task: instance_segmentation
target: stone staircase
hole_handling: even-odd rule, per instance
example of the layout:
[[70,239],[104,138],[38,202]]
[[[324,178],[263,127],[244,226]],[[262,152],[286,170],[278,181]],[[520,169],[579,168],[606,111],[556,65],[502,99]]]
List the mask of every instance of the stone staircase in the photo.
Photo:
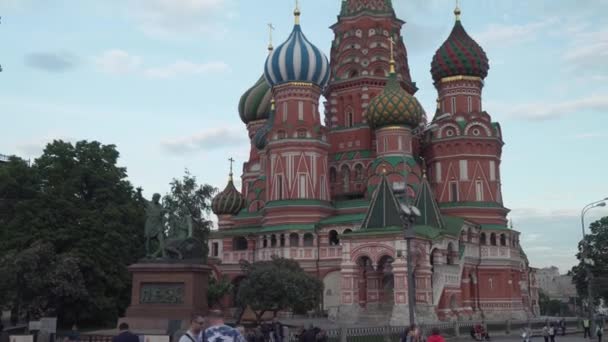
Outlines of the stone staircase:
[[390,321],[392,313],[392,306],[388,307],[388,304],[387,306],[375,308],[368,308],[360,312],[358,318],[357,323],[361,325],[380,326],[384,325],[388,325]]

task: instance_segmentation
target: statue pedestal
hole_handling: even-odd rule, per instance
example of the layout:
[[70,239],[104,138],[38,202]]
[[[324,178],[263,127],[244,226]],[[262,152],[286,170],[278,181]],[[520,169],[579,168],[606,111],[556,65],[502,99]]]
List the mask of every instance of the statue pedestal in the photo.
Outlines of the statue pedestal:
[[211,271],[210,267],[199,262],[189,262],[181,260],[175,262],[159,261],[143,262],[131,265],[128,269],[132,275],[132,288],[131,303],[126,312],[126,317],[118,322],[127,321],[133,330],[144,331],[155,331],[170,330],[170,325],[188,326],[191,315],[196,314],[204,315],[208,312],[207,297],[207,290],[209,275]]

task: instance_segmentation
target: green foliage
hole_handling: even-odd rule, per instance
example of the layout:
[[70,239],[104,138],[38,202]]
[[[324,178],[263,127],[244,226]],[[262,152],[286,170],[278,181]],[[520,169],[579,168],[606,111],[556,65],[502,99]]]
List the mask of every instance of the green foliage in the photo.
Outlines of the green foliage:
[[103,145],[97,142],[79,141],[75,145],[61,141],[55,141],[47,145],[42,155],[30,166],[15,157],[0,168],[0,267],[3,275],[0,279],[0,296],[4,295],[3,302],[32,316],[55,313],[63,324],[94,322],[98,324],[114,320],[128,305],[130,292],[130,276],[126,268],[144,255],[143,243],[144,208],[140,190],[135,191],[127,179],[126,169],[117,166],[119,154],[114,145]]
[[192,236],[202,242],[204,262],[206,262],[208,255],[208,246],[207,242],[212,222],[206,219],[209,215],[211,211],[211,201],[217,189],[207,184],[198,186],[196,177],[192,175],[186,170],[182,180],[175,179],[170,183],[172,191],[163,198],[163,204],[168,214],[168,222],[183,222],[189,218],[192,218]]
[[245,278],[241,283],[238,289],[237,298],[238,303],[243,307],[248,306],[254,311],[258,321],[267,310],[275,313],[281,310],[290,309],[296,311],[305,311],[315,308],[319,303],[323,288],[323,283],[313,276],[306,273],[295,260],[273,257],[272,261],[262,261],[251,263],[243,262],[241,266],[245,274]]
[[594,295],[594,299],[597,305],[600,298],[608,301],[608,277],[605,276],[608,274],[608,217],[604,217],[599,220],[592,223],[589,227],[591,231],[579,245],[579,251],[576,256],[579,260],[579,264],[573,267],[571,273],[580,298],[588,298],[588,292],[587,288],[588,284],[585,267],[583,260],[583,247],[587,248],[587,252],[588,258],[593,262],[590,266],[593,279],[592,284]]
[[208,306],[212,307],[220,303],[220,301],[224,296],[228,294],[233,290],[233,286],[229,279],[225,275],[222,279],[218,280],[213,277],[210,278],[208,283],[207,294]]
[[539,293],[539,303],[541,315],[550,316],[573,316],[574,314],[568,304],[563,302],[559,300],[551,299],[541,290]]

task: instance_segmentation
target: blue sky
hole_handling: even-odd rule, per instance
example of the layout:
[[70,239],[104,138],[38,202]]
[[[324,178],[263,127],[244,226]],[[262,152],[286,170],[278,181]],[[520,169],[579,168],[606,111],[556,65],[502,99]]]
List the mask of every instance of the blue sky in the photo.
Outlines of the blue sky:
[[[293,1],[287,0],[87,0],[80,1],[0,0],[0,62],[4,70],[0,75],[0,112],[1,118],[0,153],[36,158],[48,141],[58,138],[73,141],[84,139],[117,145],[132,183],[143,187],[147,197],[154,192],[167,193],[169,181],[188,168],[200,181],[224,188],[230,155],[242,163],[249,154],[245,128],[238,117],[237,106],[240,95],[260,77],[266,53],[268,23],[275,25],[275,46],[291,32]],[[608,81],[608,25],[604,19],[608,9],[608,0],[579,1],[559,0],[461,0],[463,26],[487,51],[491,66],[484,91],[484,107],[502,126],[505,142],[502,167],[503,196],[516,228],[523,233],[522,241],[534,267],[556,265],[564,271],[575,262],[574,254],[580,235],[580,209],[588,202],[607,197]],[[403,28],[412,76],[420,89],[416,95],[428,112],[433,113],[436,93],[429,72],[432,55],[448,35],[453,24],[454,0],[394,0],[397,15],[408,23]],[[328,54],[333,32],[327,28],[335,22],[341,0],[301,0],[303,30],[309,39]],[[598,208],[587,215],[588,222],[608,213]]]

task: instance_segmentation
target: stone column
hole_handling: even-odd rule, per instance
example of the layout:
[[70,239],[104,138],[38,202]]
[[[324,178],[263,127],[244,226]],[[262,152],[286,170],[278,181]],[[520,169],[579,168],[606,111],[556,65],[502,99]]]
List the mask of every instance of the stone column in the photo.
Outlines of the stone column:
[[354,263],[350,262],[347,263],[343,262],[341,266],[341,292],[339,316],[339,321],[346,323],[353,323],[357,321],[360,310],[358,296],[359,296],[357,282],[358,282],[357,267]]
[[397,326],[409,325],[409,311],[407,300],[407,291],[408,287],[407,278],[407,270],[405,258],[398,258],[392,263],[394,279],[394,302],[393,311],[391,316],[390,325]]

